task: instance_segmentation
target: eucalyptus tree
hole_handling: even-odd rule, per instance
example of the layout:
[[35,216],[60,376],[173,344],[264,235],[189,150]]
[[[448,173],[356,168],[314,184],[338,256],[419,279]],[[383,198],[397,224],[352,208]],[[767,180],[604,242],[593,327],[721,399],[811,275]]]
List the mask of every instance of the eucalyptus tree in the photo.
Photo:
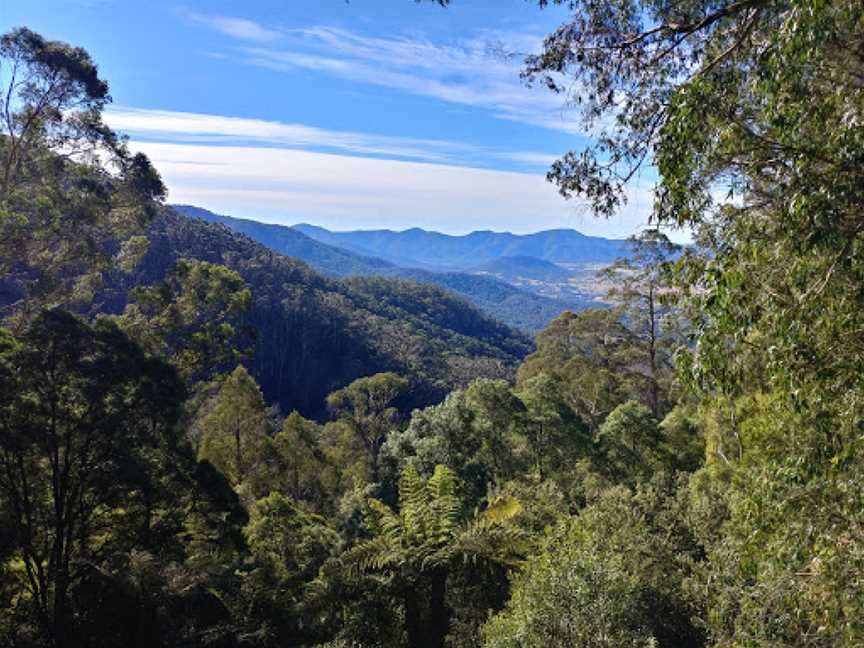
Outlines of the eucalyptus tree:
[[205,459],[218,468],[235,488],[246,487],[252,496],[267,493],[267,463],[271,429],[266,405],[260,389],[254,379],[242,365],[238,365],[224,381],[213,401],[196,424],[202,431],[202,438],[198,453],[199,459]]
[[378,465],[379,453],[398,417],[398,411],[394,406],[394,402],[409,386],[408,380],[392,372],[385,372],[357,379],[347,386],[332,393],[327,398],[327,406],[337,419],[349,428],[351,433],[362,446],[366,454],[373,482],[378,480]]
[[611,283],[606,295],[616,303],[625,325],[633,334],[633,341],[642,353],[647,381],[648,405],[656,418],[662,416],[669,407],[674,352],[683,342],[678,326],[676,310],[669,308],[675,292],[672,286],[671,265],[681,253],[681,247],[671,242],[665,234],[656,229],[646,229],[628,240],[630,247],[629,253],[598,273]]
[[86,50],[58,41],[51,41],[26,28],[18,28],[0,37],[0,81],[3,88],[0,106],[0,265],[13,294],[5,314],[18,314],[26,320],[36,314],[39,305],[64,303],[90,297],[101,281],[101,271],[111,267],[128,268],[134,265],[146,249],[146,241],[140,234],[142,226],[153,218],[166,189],[145,155],[132,153],[122,138],[105,125],[101,115],[111,100],[108,87]]

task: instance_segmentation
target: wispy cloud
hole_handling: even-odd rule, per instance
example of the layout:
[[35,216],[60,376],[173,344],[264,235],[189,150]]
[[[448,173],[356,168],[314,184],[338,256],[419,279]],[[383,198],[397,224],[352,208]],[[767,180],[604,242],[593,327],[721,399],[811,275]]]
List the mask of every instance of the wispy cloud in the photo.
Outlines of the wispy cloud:
[[530,168],[537,166],[545,168],[555,159],[554,154],[535,152],[511,152],[476,146],[457,141],[390,136],[324,129],[302,124],[287,124],[273,121],[184,112],[127,108],[113,108],[106,115],[106,120],[111,127],[124,132],[140,140],[148,140],[217,145],[249,144],[322,151],[335,151],[360,155],[476,166],[489,166],[498,161],[516,162]]
[[270,42],[278,40],[281,36],[280,32],[263,26],[254,21],[242,18],[218,15],[194,13],[189,13],[188,18],[193,22],[207,27],[215,31],[236,39],[260,42]]
[[[278,34],[281,42],[238,47],[233,50],[235,57],[242,63],[281,71],[310,70],[353,81],[396,89],[407,93],[488,110],[493,117],[530,124],[573,134],[582,134],[584,129],[566,108],[562,99],[544,88],[528,88],[519,78],[521,62],[525,54],[538,51],[542,42],[542,34],[484,30],[469,38],[447,43],[436,42],[416,36],[380,37],[335,27],[319,26],[287,30]],[[229,32],[225,25],[250,23],[242,19],[215,18],[199,17],[211,27],[236,38],[248,40],[249,36]],[[256,25],[268,35],[273,32]],[[258,41],[276,40],[272,38],[253,39]]]

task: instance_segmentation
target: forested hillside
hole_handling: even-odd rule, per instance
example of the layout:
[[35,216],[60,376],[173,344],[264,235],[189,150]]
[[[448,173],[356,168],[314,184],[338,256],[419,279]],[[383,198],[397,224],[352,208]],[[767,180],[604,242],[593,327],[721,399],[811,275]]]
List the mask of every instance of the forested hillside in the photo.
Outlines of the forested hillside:
[[[539,1],[566,10],[564,21],[524,63],[522,80],[561,94],[581,119],[579,147],[553,164],[548,177],[565,197],[585,200],[599,217],[615,215],[627,199],[628,182],[652,165],[659,178],[649,223],[601,273],[611,307],[563,313],[537,335],[535,345],[439,287],[379,278],[334,279],[225,227],[181,216],[165,206],[166,189],[156,167],[103,121],[110,90],[87,50],[18,27],[0,37],[0,307],[0,645],[18,648],[470,648],[860,648],[864,643],[864,4],[857,0]],[[243,19],[226,28],[262,42],[288,35]],[[698,244],[683,250],[666,235],[674,227],[688,227]]]
[[237,232],[241,233],[275,251],[304,261],[325,274],[337,277],[348,276],[372,276],[394,269],[394,265],[382,259],[360,255],[332,246],[321,243],[293,228],[216,214],[208,210],[189,205],[173,205],[174,210],[186,216],[224,225]]
[[[567,294],[563,299],[553,299],[519,289],[503,281],[477,273],[457,272],[435,272],[428,270],[401,267],[377,258],[365,256],[319,242],[303,234],[297,229],[220,215],[193,206],[176,205],[175,210],[187,216],[225,225],[234,230],[243,233],[273,250],[303,260],[325,274],[337,277],[383,277],[403,279],[442,287],[464,297],[492,317],[508,325],[529,333],[542,329],[565,310],[579,310],[595,305],[592,294],[581,295]],[[566,279],[567,271],[559,269]]]
[[115,274],[109,290],[96,296],[95,307],[99,312],[121,312],[129,289],[164,281],[180,258],[219,264],[236,271],[251,291],[251,304],[243,319],[257,331],[249,367],[261,387],[268,402],[279,404],[285,413],[297,409],[305,416],[323,416],[325,395],[359,377],[383,371],[396,371],[412,379],[412,391],[402,402],[404,408],[432,403],[475,376],[507,377],[531,346],[530,339],[487,317],[461,299],[436,288],[394,280],[376,279],[338,280],[322,276],[302,262],[274,252],[224,227],[188,219],[166,208],[148,230],[149,248],[133,273]]

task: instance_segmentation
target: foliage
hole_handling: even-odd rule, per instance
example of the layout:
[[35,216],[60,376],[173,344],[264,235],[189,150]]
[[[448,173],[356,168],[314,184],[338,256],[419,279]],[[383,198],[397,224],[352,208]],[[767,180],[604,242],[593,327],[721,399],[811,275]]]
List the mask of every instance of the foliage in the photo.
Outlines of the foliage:
[[234,487],[246,486],[253,495],[259,495],[265,487],[263,483],[266,474],[264,462],[269,450],[270,430],[265,403],[259,387],[243,366],[239,364],[222,384],[213,402],[197,425],[204,431],[198,453],[200,459],[208,461],[221,471]]
[[409,381],[393,373],[380,373],[375,375],[357,379],[347,386],[330,394],[327,398],[327,405],[331,412],[351,430],[366,452],[372,469],[373,481],[377,481],[378,461],[379,452],[387,437],[388,432],[396,423],[398,412],[392,403],[409,387]]
[[[694,498],[699,508],[722,516],[704,528],[710,546],[701,588],[711,640],[715,645],[857,645],[862,635],[846,597],[858,598],[853,575],[862,543],[859,534],[840,535],[859,524],[852,501],[859,497],[861,392],[862,268],[861,259],[862,151],[862,5],[850,0],[830,2],[756,0],[747,2],[673,4],[568,2],[574,18],[548,38],[542,54],[529,60],[527,76],[566,75],[568,87],[583,95],[585,116],[606,126],[607,136],[582,155],[569,154],[550,171],[564,193],[586,195],[602,213],[617,206],[622,182],[651,154],[660,174],[654,217],[659,222],[692,225],[699,245],[679,260],[679,283],[694,340],[680,367],[706,425],[706,467],[694,477]],[[830,564],[837,586],[828,589],[820,566]]]
[[250,520],[244,531],[254,568],[245,576],[243,585],[244,595],[252,608],[248,613],[258,626],[249,628],[259,646],[273,640],[276,644],[307,642],[314,639],[315,626],[304,607],[303,588],[317,577],[319,569],[326,560],[337,554],[341,544],[341,537],[324,519],[306,512],[296,505],[292,499],[279,493],[273,493],[253,504],[250,511]]
[[657,385],[643,369],[646,354],[640,342],[622,320],[620,313],[611,309],[591,309],[578,314],[565,312],[537,337],[537,351],[529,356],[519,369],[519,384],[543,373],[560,385],[559,390],[566,403],[588,423],[593,432],[619,403],[632,399],[648,404]]
[[[580,95],[584,115],[604,133],[584,153],[567,155],[550,172],[566,195],[586,195],[601,214],[619,205],[624,182],[652,155],[660,173],[655,220],[693,226],[698,244],[680,253],[655,229],[640,235],[634,255],[610,268],[618,308],[564,314],[542,333],[513,385],[506,380],[529,342],[438,288],[382,279],[330,280],[220,227],[162,212],[142,238],[129,237],[153,215],[162,187],[145,158],[132,157],[99,119],[108,93],[87,53],[20,28],[0,39],[4,73],[12,74],[0,147],[0,211],[5,319],[0,342],[0,642],[18,647],[280,645],[473,646],[861,646],[864,543],[861,212],[863,7],[853,0],[748,0],[724,4],[562,0],[573,15],[527,63],[526,76]],[[224,376],[244,351],[243,326],[258,328],[254,361]],[[674,376],[669,361],[682,319],[689,337]],[[37,305],[74,303],[93,320]],[[327,406],[336,419],[323,425],[300,415],[323,417]],[[419,404],[403,430],[400,417]]]
[[464,561],[479,561],[516,566],[530,547],[530,537],[509,522],[523,510],[518,501],[510,497],[497,498],[482,512],[465,521],[457,491],[459,486],[457,476],[445,466],[437,466],[432,476],[425,483],[414,467],[410,465],[403,471],[399,484],[399,512],[395,512],[380,500],[370,499],[368,523],[373,537],[350,548],[340,560],[350,574],[381,571],[390,577],[389,585],[403,600],[407,643],[412,646],[443,646],[449,626],[449,612],[446,601],[448,573]]
[[166,280],[155,285],[135,289],[131,295],[132,300],[117,320],[121,327],[152,352],[170,358],[186,380],[194,382],[211,378],[213,373],[241,359],[253,333],[241,319],[251,304],[251,292],[239,275],[226,267],[201,261],[180,259]]
[[152,520],[146,515],[148,491],[138,475],[149,468],[146,456],[151,446],[172,443],[172,425],[178,417],[184,390],[172,368],[159,360],[150,359],[115,327],[103,322],[95,328],[62,311],[46,311],[36,318],[17,341],[3,335],[0,416],[0,502],[13,524],[14,577],[20,591],[15,607],[30,608],[42,634],[61,644],[65,635],[73,631],[71,590],[84,580],[90,568],[124,546],[124,534],[111,531],[117,526],[127,526],[132,519],[143,526],[132,532],[147,535]]
[[531,346],[528,338],[486,317],[463,300],[433,287],[381,279],[369,279],[346,282],[325,278],[302,263],[273,252],[226,228],[183,217],[166,210],[148,229],[149,249],[132,274],[112,274],[94,302],[95,310],[120,314],[129,302],[128,291],[139,286],[151,286],[167,280],[180,259],[222,265],[239,274],[252,293],[251,303],[240,321],[256,330],[249,368],[270,403],[278,403],[283,412],[299,411],[303,416],[321,419],[326,415],[325,397],[361,377],[393,371],[412,381],[412,388],[400,404],[403,413],[438,401],[452,388],[466,386],[472,379],[483,376],[508,377]]
[[612,281],[607,296],[617,303],[626,326],[633,334],[633,342],[642,348],[646,375],[648,404],[654,416],[658,417],[669,408],[670,386],[674,352],[682,343],[682,337],[678,330],[675,313],[664,305],[674,294],[671,287],[670,264],[681,253],[681,248],[673,243],[661,232],[655,229],[648,229],[630,238],[631,254],[617,259],[613,264],[603,270],[600,275]]
[[512,596],[504,611],[493,617],[484,629],[484,647],[595,647],[702,646],[701,632],[689,620],[694,608],[679,592],[683,580],[688,577],[698,556],[698,547],[687,529],[682,505],[669,485],[655,484],[642,487],[633,493],[621,488],[611,489],[577,516],[566,518],[549,533],[540,551],[530,559],[523,573],[517,577]]
[[[26,28],[18,28],[0,37],[0,64],[3,74],[0,144],[0,268],[12,297],[3,314],[16,316],[23,323],[39,314],[39,306],[87,300],[101,281],[101,272],[112,267],[132,267],[143,251],[143,238],[132,238],[152,217],[166,190],[144,154],[130,154],[124,142],[102,122],[102,111],[110,101],[107,83],[99,77],[97,67],[85,50],[57,41],[50,41]],[[126,242],[112,248],[111,243],[118,239]]]

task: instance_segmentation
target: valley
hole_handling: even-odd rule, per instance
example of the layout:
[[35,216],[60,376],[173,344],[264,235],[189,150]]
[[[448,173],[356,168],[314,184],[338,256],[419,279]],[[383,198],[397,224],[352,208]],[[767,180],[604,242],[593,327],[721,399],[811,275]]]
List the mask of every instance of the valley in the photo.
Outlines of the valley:
[[477,232],[464,236],[451,236],[425,230],[332,232],[323,228],[304,224],[289,227],[222,215],[189,205],[173,205],[177,213],[222,225],[244,234],[275,251],[303,260],[322,273],[337,277],[381,277],[398,278],[439,286],[458,294],[505,324],[529,333],[534,333],[546,327],[553,319],[566,310],[578,311],[603,305],[608,286],[597,275],[599,270],[629,252],[626,241],[586,236],[574,230],[556,230],[521,236],[507,233]]

